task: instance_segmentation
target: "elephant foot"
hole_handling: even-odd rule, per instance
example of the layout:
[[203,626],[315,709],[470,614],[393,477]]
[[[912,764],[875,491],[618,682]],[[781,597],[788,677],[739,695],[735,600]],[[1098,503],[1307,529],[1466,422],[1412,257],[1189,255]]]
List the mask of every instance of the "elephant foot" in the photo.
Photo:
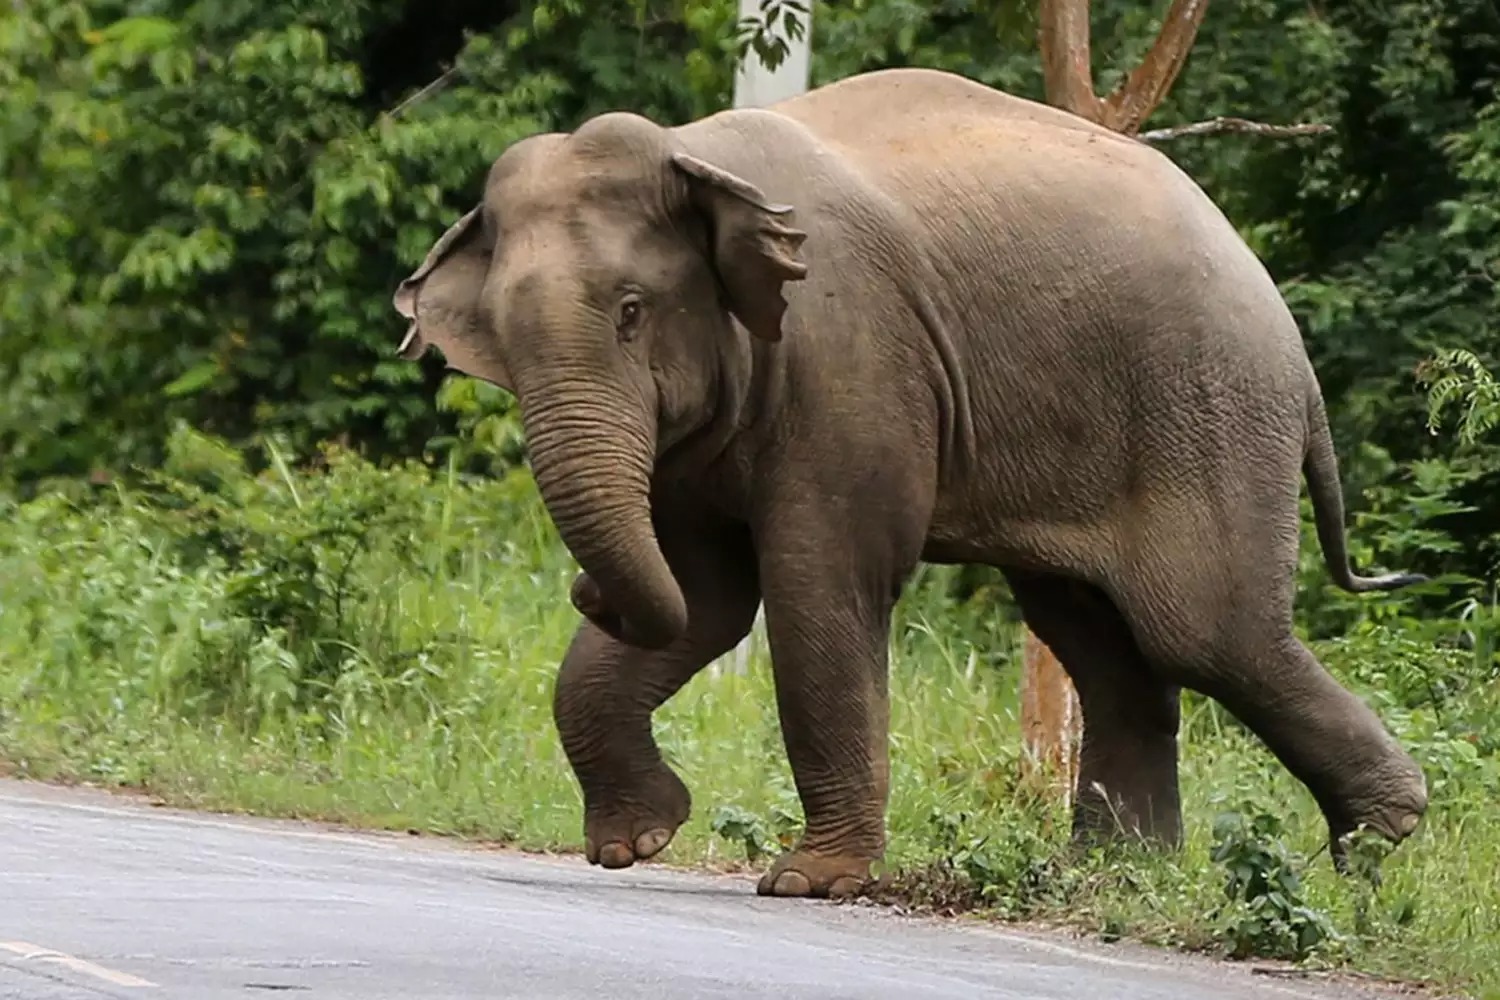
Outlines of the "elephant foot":
[[1174,746],[1153,760],[1141,755],[1123,758],[1137,764],[1142,772],[1110,787],[1084,769],[1080,776],[1072,818],[1072,842],[1081,848],[1127,843],[1162,852],[1171,852],[1180,848],[1182,841],[1182,823]]
[[757,886],[757,894],[765,896],[832,898],[847,897],[859,891],[869,880],[873,859],[852,856],[815,854],[798,850],[781,856],[761,878]]
[[1161,815],[1151,811],[1110,803],[1097,808],[1075,803],[1071,829],[1071,844],[1082,850],[1126,844],[1165,854],[1177,851],[1182,846],[1182,829],[1180,815],[1172,813]]
[[1413,834],[1419,825],[1428,805],[1428,793],[1425,778],[1415,762],[1406,757],[1392,775],[1388,774],[1378,784],[1379,791],[1350,799],[1339,807],[1324,809],[1330,836],[1330,856],[1337,871],[1347,874],[1350,870],[1346,847],[1341,839],[1362,825],[1385,839],[1392,845],[1397,845]]
[[670,843],[676,831],[688,818],[691,808],[691,795],[676,774],[664,766],[638,791],[627,796],[614,791],[609,805],[588,810],[585,817],[585,852],[588,862],[609,869],[622,869],[657,855]]

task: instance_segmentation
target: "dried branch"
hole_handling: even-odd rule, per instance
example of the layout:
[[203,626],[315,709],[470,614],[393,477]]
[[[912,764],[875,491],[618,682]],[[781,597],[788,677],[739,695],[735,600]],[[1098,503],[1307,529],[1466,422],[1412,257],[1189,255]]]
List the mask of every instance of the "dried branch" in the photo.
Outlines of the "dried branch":
[[401,102],[396,107],[385,113],[384,118],[395,119],[411,107],[426,100],[439,93],[454,81],[459,75],[459,68],[455,66],[444,71],[441,75]]
[[1322,134],[1332,131],[1332,126],[1321,123],[1304,123],[1289,125],[1276,125],[1251,121],[1242,118],[1221,116],[1209,120],[1157,129],[1138,134],[1135,138],[1146,143],[1157,143],[1184,137],[1217,135],[1232,133],[1247,134],[1271,138],[1288,138]]
[[1134,135],[1166,96],[1186,61],[1206,12],[1210,0],[1173,0],[1151,49],[1131,74],[1104,102],[1105,110],[1101,123],[1123,134]]
[[1091,64],[1091,31],[1089,15],[1089,0],[1040,0],[1038,15],[1038,43],[1043,63],[1045,91],[1049,103],[1093,121],[1100,121],[1104,103],[1094,94]]

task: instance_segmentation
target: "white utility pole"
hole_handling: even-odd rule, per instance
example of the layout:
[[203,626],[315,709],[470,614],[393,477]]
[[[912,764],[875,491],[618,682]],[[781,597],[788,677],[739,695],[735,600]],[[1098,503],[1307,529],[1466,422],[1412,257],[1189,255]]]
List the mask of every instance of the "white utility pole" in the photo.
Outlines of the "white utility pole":
[[[786,42],[787,51],[774,70],[766,67],[752,46],[736,72],[733,101],[734,108],[763,106],[804,93],[809,88],[813,1],[807,4],[808,11],[803,17],[803,30],[799,38],[790,38],[783,23],[778,23],[772,32]],[[731,669],[739,675],[747,672],[752,646],[766,647],[763,610],[758,612],[750,634],[730,653]],[[760,17],[761,0],[739,0],[739,18]]]
[[[788,46],[783,59],[774,70],[766,68],[753,48],[746,55],[736,73],[733,103],[734,108],[764,106],[805,92],[809,87],[810,69],[812,3],[807,3],[807,15],[798,15],[804,22],[801,37],[794,39],[788,36],[783,23],[778,23],[772,32]],[[761,0],[739,0],[739,18],[761,17]]]

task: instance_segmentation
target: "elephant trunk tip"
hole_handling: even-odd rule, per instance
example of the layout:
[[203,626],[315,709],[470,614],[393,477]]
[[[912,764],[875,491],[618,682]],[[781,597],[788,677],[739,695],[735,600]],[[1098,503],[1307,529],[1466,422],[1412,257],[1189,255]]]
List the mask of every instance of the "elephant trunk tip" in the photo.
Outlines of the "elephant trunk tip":
[[642,611],[638,609],[634,617],[626,617],[605,596],[597,582],[586,571],[579,574],[570,590],[570,601],[576,610],[597,627],[619,641],[647,650],[659,650],[669,645],[682,635],[687,628],[688,618],[686,607],[679,588],[673,587],[658,600],[665,600],[665,605],[658,603],[653,609]]
[[571,530],[564,530],[565,545],[571,538],[578,547],[569,546],[589,580],[573,590],[573,604],[590,620],[618,640],[643,649],[658,650],[671,645],[687,631],[689,619],[686,598],[654,536],[649,516],[605,516],[614,522],[608,529],[595,528],[580,533],[572,522],[565,520]]
[[678,590],[660,606],[654,609],[654,614],[636,618],[623,618],[621,640],[629,644],[646,650],[659,650],[671,645],[686,632],[688,624],[688,611],[682,593]]

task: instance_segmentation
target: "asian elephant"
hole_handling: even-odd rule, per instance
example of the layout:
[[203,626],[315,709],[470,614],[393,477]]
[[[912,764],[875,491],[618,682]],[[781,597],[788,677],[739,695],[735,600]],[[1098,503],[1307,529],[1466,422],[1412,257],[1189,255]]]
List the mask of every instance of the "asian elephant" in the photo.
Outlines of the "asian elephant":
[[535,135],[511,145],[491,166],[480,203],[452,225],[395,293],[394,307],[411,322],[400,353],[411,360],[436,344],[450,366],[515,392],[539,492],[582,571],[572,598],[586,616],[564,657],[555,692],[555,721],[583,793],[588,860],[618,868],[660,852],[689,813],[690,795],[653,743],[650,714],[704,666],[736,645],[764,604],[782,732],[806,818],[803,839],[760,879],[761,894],[837,897],[860,888],[884,850],[888,776],[887,646],[893,605],[918,561],[990,563],[1007,574],[1027,624],[1057,653],[1078,689],[1085,721],[1075,834],[1137,833],[1170,846],[1181,840],[1176,747],[1181,686],[1213,696],[1254,731],[1318,800],[1334,838],[1365,822],[1397,843],[1415,830],[1428,802],[1423,773],[1367,706],[1336,682],[1292,632],[1300,477],[1306,475],[1322,551],[1336,583],[1350,591],[1390,590],[1425,578],[1415,574],[1357,577],[1348,565],[1341,488],[1322,395],[1295,322],[1267,271],[1208,196],[1161,152],[1073,116],[940,71],[900,68],[857,75],[763,109],[730,110],[672,129],[623,111],[597,115],[572,132]]

